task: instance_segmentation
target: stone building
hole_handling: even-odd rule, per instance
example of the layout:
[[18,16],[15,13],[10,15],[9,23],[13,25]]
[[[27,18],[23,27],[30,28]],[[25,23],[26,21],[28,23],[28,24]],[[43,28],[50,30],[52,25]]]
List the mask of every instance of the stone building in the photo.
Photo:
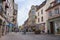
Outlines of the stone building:
[[7,31],[6,27],[7,28],[6,22],[7,22],[6,10],[8,7],[6,0],[0,0],[0,36],[4,35],[8,32]]
[[16,27],[17,27],[17,16],[18,10],[18,6],[15,2],[14,4],[14,9],[13,18],[13,22]]
[[[16,13],[18,12],[14,10],[14,0],[0,0],[0,36],[7,34],[8,32],[12,31],[12,27],[14,27],[14,22],[13,21],[14,17],[14,13]],[[16,23],[17,21],[17,13],[16,15]]]
[[56,34],[60,34],[60,0],[53,0],[50,4],[50,5],[46,10],[47,13],[46,14],[48,15],[48,19],[47,24],[48,22],[48,27],[49,33]]
[[47,21],[48,19],[48,15],[46,11],[46,9],[51,5],[49,4],[55,0],[44,0],[46,1],[42,2],[42,4],[40,4],[37,8],[36,15],[37,19],[36,17],[36,22],[39,26],[40,30],[45,32],[46,34],[48,31],[48,26],[46,25],[48,25]]

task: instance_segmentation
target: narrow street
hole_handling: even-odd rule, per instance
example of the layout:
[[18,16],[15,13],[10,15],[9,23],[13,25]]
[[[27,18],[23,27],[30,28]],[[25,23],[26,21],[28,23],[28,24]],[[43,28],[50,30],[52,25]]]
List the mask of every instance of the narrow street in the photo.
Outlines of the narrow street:
[[6,35],[1,37],[0,40],[60,40],[60,36],[50,35],[44,35],[46,34],[42,35],[43,34],[36,35],[33,33],[27,33],[26,35],[22,33],[17,33],[11,32],[13,33],[10,33]]

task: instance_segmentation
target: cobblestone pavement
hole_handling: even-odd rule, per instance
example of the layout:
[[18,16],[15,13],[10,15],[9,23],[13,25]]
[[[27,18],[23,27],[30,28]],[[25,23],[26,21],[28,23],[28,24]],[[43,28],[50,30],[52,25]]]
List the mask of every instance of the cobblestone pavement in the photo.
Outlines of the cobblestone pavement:
[[29,33],[25,34],[21,33],[17,33],[11,32],[13,33],[10,33],[6,35],[1,37],[0,40],[60,40],[60,36],[52,35],[48,35],[46,34],[47,35],[43,34],[45,35],[39,34],[41,35],[36,35],[33,33]]

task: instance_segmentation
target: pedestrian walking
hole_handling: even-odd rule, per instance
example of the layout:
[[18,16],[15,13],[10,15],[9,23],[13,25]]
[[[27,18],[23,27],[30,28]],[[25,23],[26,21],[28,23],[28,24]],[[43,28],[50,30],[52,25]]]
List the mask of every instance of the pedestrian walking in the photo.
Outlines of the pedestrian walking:
[[26,29],[24,29],[23,32],[23,34],[26,34]]

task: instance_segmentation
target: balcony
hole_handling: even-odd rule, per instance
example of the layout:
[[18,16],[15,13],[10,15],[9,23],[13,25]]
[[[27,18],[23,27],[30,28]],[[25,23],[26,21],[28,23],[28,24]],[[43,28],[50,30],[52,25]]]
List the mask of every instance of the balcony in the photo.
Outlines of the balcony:
[[51,15],[53,16],[48,16],[48,19],[52,19],[59,18],[60,16],[60,12],[59,14]]

